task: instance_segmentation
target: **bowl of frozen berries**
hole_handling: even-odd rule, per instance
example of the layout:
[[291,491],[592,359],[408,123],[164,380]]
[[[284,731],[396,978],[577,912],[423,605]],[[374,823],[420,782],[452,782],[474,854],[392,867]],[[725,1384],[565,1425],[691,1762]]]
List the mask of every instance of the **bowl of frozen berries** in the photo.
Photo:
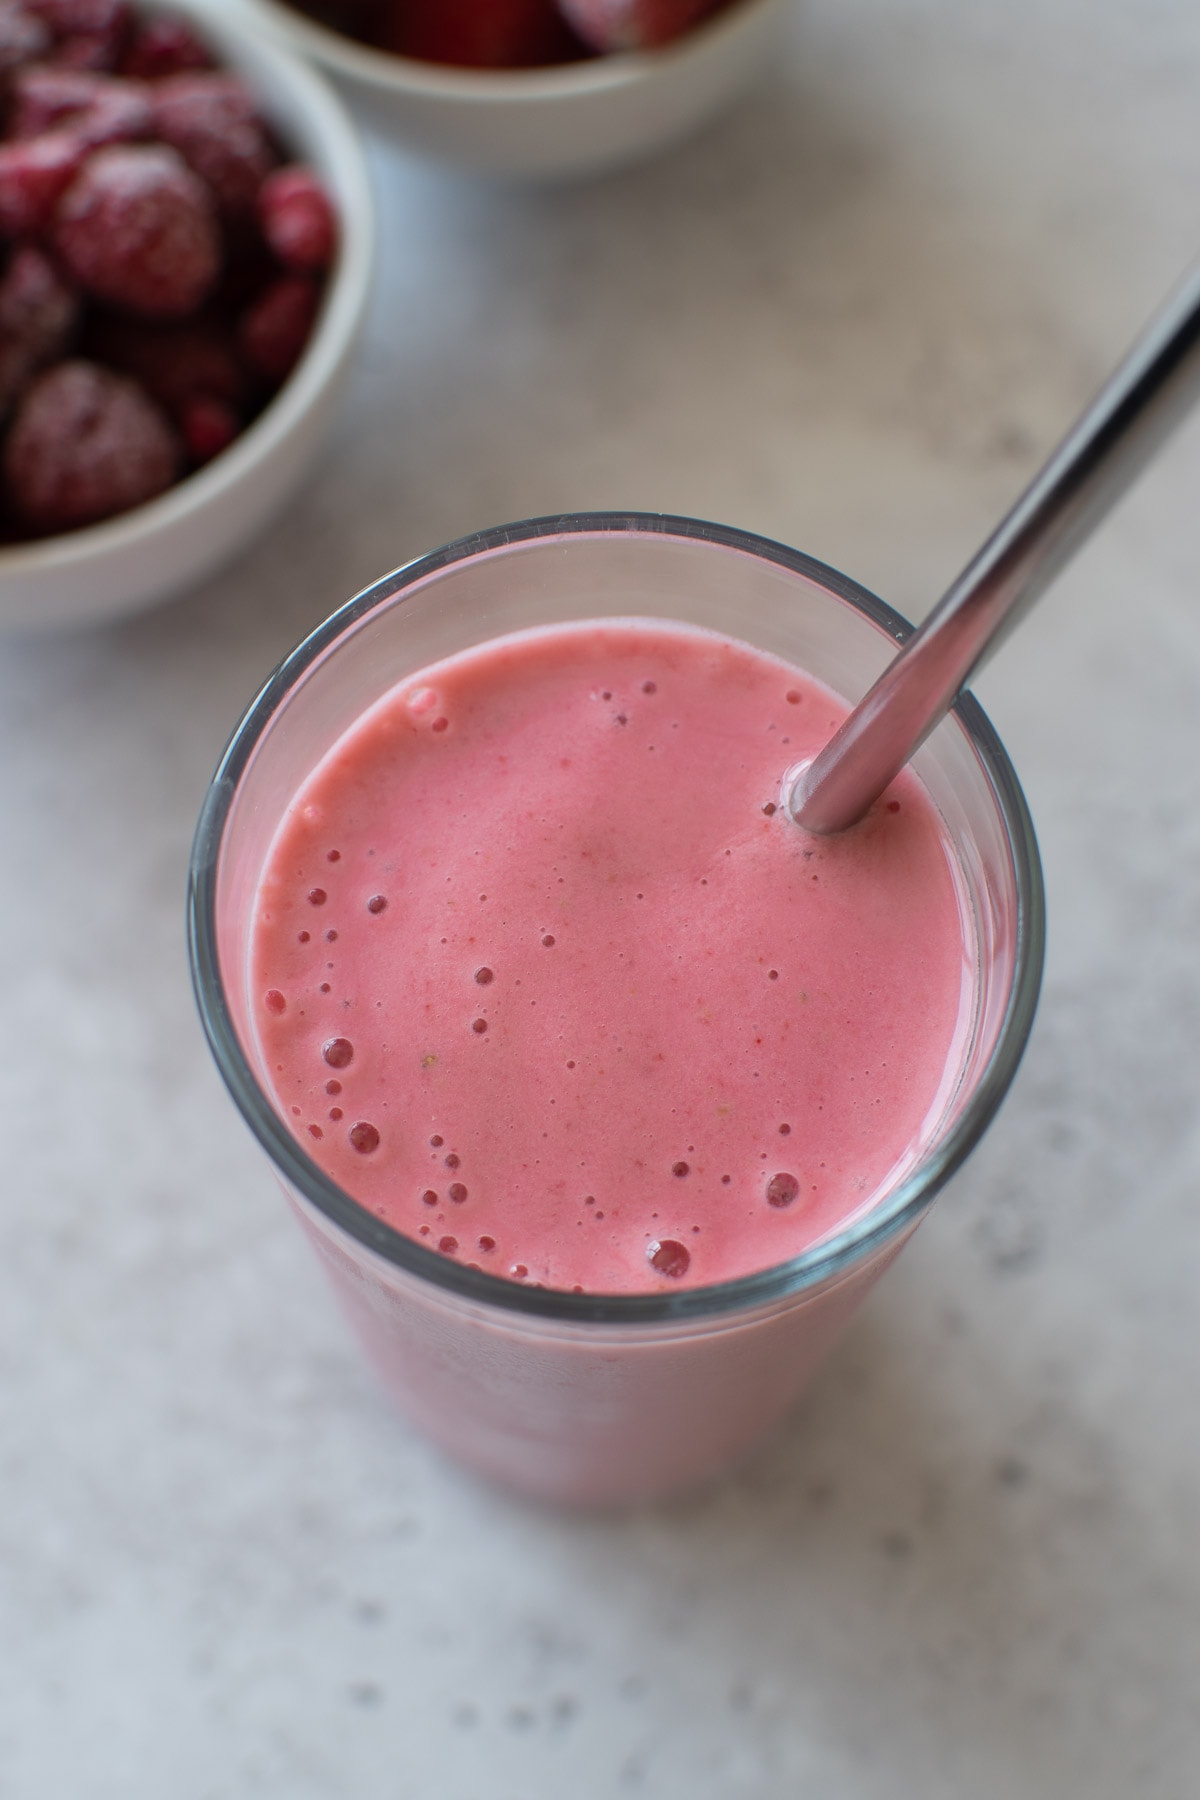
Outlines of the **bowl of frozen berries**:
[[365,310],[371,275],[373,204],[356,132],[340,101],[319,74],[212,0],[172,0],[168,11],[140,0],[0,0],[0,626],[29,629],[111,620],[190,586],[241,550],[265,525],[308,470],[337,396]]
[[635,161],[684,137],[736,96],[765,64],[785,0],[244,0],[254,16],[321,64],[335,78],[365,123],[406,149],[471,170],[506,178],[562,179],[589,175]]

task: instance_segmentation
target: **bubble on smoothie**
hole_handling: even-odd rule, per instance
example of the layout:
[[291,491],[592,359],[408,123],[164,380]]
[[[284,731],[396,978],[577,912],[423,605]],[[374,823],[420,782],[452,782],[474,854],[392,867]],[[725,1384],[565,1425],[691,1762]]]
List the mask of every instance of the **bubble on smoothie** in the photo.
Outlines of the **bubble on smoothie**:
[[890,813],[895,814],[900,812],[901,808],[901,803],[895,799],[887,803],[886,810]]
[[461,1160],[457,1153],[451,1151],[444,1159],[444,1166],[451,1170],[455,1170],[459,1168]]
[[786,693],[785,698],[788,704],[795,705],[801,703],[802,695],[798,690],[790,689]]
[[435,1190],[431,1189],[426,1189],[421,1196],[423,1204],[429,1207],[433,1207],[437,1205],[439,1196]]
[[676,1240],[652,1241],[647,1247],[647,1257],[652,1267],[670,1279],[679,1279],[686,1273],[690,1265],[690,1254],[686,1247]]
[[471,1029],[474,1034],[479,1035],[485,1034],[488,1028],[487,1021],[482,1018],[477,1018],[473,1020]]
[[325,904],[328,896],[326,890],[318,886],[315,886],[308,891],[307,898],[310,904],[314,906],[321,906]]
[[325,941],[331,943],[337,941],[338,937],[338,933],[335,929],[331,929],[325,932]]
[[366,1121],[359,1121],[352,1126],[348,1135],[351,1146],[360,1154],[366,1155],[371,1154],[378,1149],[380,1142],[380,1133],[374,1124]]
[[325,1084],[325,1091],[328,1096],[336,1096],[342,1092],[342,1083],[334,1078],[330,1078]]
[[308,1129],[310,1134],[316,1139],[322,1139],[324,1135],[323,1129],[318,1125],[314,1123],[310,1123]]
[[458,1241],[454,1236],[446,1235],[439,1239],[438,1246],[439,1251],[446,1255],[454,1255],[458,1249]]
[[768,979],[774,981],[778,979],[778,971],[774,969],[770,969],[768,972]]
[[283,993],[276,989],[269,989],[264,996],[264,1005],[267,1011],[276,1015],[280,1015],[286,1010],[287,1002]]
[[306,930],[303,930],[298,933],[298,942],[302,943],[308,943],[311,938],[310,932]]
[[409,714],[415,718],[421,718],[436,713],[440,705],[440,697],[436,690],[428,685],[411,689],[405,696],[404,702]]
[[323,1059],[330,1067],[342,1069],[350,1065],[354,1056],[354,1046],[347,1037],[335,1037],[326,1041],[322,1050]]
[[510,1270],[510,1275],[517,1279],[522,1280],[528,1277],[528,1267],[522,1263],[515,1263]]
[[446,731],[450,721],[444,716],[440,716],[432,722],[431,730],[435,733],[442,733]]
[[468,1191],[465,1185],[459,1180],[450,1184],[448,1192],[449,1199],[456,1204],[463,1204],[468,1197]]
[[642,683],[642,693],[649,695],[654,695],[657,691],[657,684],[651,680],[647,680]]
[[778,808],[775,803],[769,801],[764,803],[761,809],[765,816],[770,817],[774,815]]
[[767,1201],[770,1206],[780,1209],[790,1206],[799,1195],[799,1182],[795,1176],[786,1172],[780,1172],[773,1175],[768,1182],[766,1190]]
[[336,849],[331,849],[326,854],[326,860],[331,864],[340,861],[341,857],[341,852]]
[[542,945],[547,948],[554,947],[556,941],[553,935],[547,933],[542,936],[541,941]]
[[686,1161],[680,1160],[672,1164],[672,1174],[677,1178],[685,1178],[689,1173],[689,1165]]
[[489,1253],[494,1251],[496,1247],[496,1239],[486,1234],[479,1237],[478,1242],[478,1248],[485,1253]]
[[778,1128],[779,1134],[785,1136],[790,1135],[791,1127],[789,1123],[781,1123]]
[[319,991],[323,994],[327,994],[331,992],[331,984],[327,982],[320,983]]
[[377,915],[386,910],[388,903],[386,896],[382,894],[375,894],[367,900],[367,911],[373,915]]
[[335,1106],[329,1109],[328,1117],[331,1121],[336,1123],[344,1117],[344,1113],[341,1107]]
[[490,985],[494,978],[494,972],[490,967],[482,966],[475,971],[474,975],[474,979],[476,983],[482,986]]
[[429,1142],[432,1148],[439,1148],[444,1144],[444,1139],[441,1134],[435,1134],[430,1137]]

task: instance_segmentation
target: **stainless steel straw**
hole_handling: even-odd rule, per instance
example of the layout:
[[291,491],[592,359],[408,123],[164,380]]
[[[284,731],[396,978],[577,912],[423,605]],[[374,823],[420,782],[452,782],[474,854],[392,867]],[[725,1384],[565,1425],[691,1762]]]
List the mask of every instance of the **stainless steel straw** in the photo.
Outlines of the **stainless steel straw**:
[[797,823],[816,833],[836,833],[855,823],[904,765],[990,653],[1032,606],[1181,420],[1200,391],[1200,266],[1196,267],[1148,327],[1009,512],[819,755],[794,781],[786,803]]

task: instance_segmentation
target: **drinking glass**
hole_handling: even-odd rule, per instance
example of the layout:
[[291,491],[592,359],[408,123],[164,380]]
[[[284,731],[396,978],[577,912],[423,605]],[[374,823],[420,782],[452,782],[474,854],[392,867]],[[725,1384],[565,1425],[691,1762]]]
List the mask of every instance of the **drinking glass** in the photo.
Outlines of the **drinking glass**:
[[[581,619],[627,617],[687,622],[753,644],[808,671],[851,704],[875,679],[912,627],[857,583],[801,553],[738,529],[682,518],[624,513],[557,516],[481,532],[425,556],[378,581],[322,623],[273,673],[235,731],[208,790],[197,829],[189,885],[189,936],[194,986],[210,1047],[234,1100],[268,1156],[371,1361],[408,1416],[453,1458],[496,1482],[542,1499],[583,1504],[624,1503],[695,1485],[737,1460],[786,1412],[862,1299],[987,1127],[1010,1084],[1031,1029],[1041,975],[1044,933],[1042,878],[1033,827],[1010,761],[977,702],[963,696],[912,763],[942,817],[958,868],[973,976],[972,1006],[959,1068],[944,1086],[942,1111],[918,1160],[862,1214],[792,1260],[713,1285],[652,1294],[569,1292],[512,1282],[447,1258],[393,1229],[316,1166],[289,1129],[261,1079],[251,1017],[249,945],[257,887],[279,822],[308,775],[361,713],[414,671],[482,641],[523,629]],[[479,832],[488,831],[486,795],[480,795]]]

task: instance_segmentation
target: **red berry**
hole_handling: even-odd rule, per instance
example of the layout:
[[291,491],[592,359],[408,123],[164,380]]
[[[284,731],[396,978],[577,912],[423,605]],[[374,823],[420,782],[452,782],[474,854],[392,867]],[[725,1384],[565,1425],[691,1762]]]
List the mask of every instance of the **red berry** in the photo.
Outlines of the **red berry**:
[[178,440],[161,411],[136,384],[86,361],[63,362],[39,377],[28,391],[7,436],[1,472],[8,504],[21,523],[35,532],[56,532],[83,526],[120,513],[159,494],[177,478],[180,462]]
[[335,251],[337,236],[336,214],[326,191],[312,170],[303,165],[295,164],[274,171],[263,183],[258,196],[258,215],[266,242],[278,260],[290,269],[299,272],[323,270],[329,266]]
[[251,94],[239,77],[223,72],[175,74],[154,88],[154,130],[163,141],[173,146],[190,166],[212,189],[220,209],[229,215],[252,214],[261,182],[278,161]]
[[662,46],[684,35],[705,17],[717,10],[726,0],[557,0],[563,14],[586,43],[600,52],[632,51]]
[[14,107],[8,137],[18,140],[32,139],[54,129],[70,129],[87,148],[96,148],[105,143],[131,140],[148,135],[153,121],[149,90],[142,84],[92,72],[37,64],[23,71],[14,81]]
[[435,0],[410,0],[409,4],[387,8],[382,26],[371,34],[387,51],[416,59],[461,66],[488,67],[538,66],[572,60],[585,51],[552,0]]
[[65,354],[77,326],[80,312],[79,297],[39,249],[27,245],[15,251],[0,283],[0,415],[6,412],[38,370]]
[[191,401],[183,408],[180,423],[185,444],[192,462],[197,465],[205,464],[226,448],[239,435],[241,423],[237,413],[226,403],[218,399],[202,396]]
[[220,272],[220,243],[212,204],[205,187],[172,151],[160,146],[119,146],[101,150],[91,157],[58,206],[53,240],[67,267],[85,290],[98,298],[148,318],[179,318],[193,312],[213,287]]
[[5,75],[45,56],[51,48],[51,34],[45,23],[17,3],[0,5],[0,74]]
[[56,38],[66,38],[74,36],[115,36],[128,28],[130,17],[129,0],[20,0],[24,8],[44,21]]
[[38,234],[46,227],[61,196],[80,170],[85,154],[84,146],[70,132],[51,132],[29,140],[0,144],[0,232],[14,239]]
[[154,80],[185,71],[212,68],[212,59],[205,46],[182,20],[163,17],[135,24],[132,37],[121,58],[120,71],[123,75],[148,80]]
[[247,364],[260,376],[276,386],[290,373],[307,343],[317,311],[320,295],[316,283],[305,277],[288,275],[274,282],[242,316],[239,326],[239,342]]

